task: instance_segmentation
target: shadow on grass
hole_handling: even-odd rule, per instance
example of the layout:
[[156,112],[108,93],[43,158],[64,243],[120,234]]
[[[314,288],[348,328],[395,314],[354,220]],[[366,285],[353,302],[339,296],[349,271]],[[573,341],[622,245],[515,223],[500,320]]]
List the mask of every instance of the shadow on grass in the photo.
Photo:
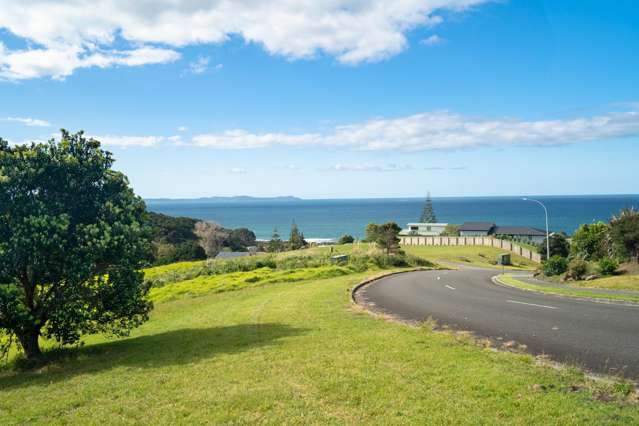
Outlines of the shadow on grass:
[[48,364],[36,371],[8,371],[0,374],[0,392],[11,388],[63,381],[80,374],[88,374],[120,367],[128,367],[136,369],[156,368],[169,365],[183,365],[192,363],[202,359],[212,358],[219,354],[235,353],[274,344],[279,339],[304,333],[308,330],[277,323],[247,324],[199,329],[183,329],[117,340],[79,348],[54,350],[47,353]]

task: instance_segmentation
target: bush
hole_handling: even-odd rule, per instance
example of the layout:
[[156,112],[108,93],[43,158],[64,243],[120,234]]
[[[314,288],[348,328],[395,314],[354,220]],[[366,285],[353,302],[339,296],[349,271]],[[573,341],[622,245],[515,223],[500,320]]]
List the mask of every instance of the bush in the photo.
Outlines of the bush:
[[605,257],[600,260],[598,266],[599,266],[599,270],[602,275],[613,275],[616,271],[619,265],[616,260],[609,257]]
[[546,276],[550,276],[559,275],[563,273],[567,270],[568,264],[568,260],[564,257],[558,256],[556,255],[547,260],[543,262],[543,271]]
[[354,237],[350,235],[346,234],[340,237],[338,241],[338,244],[350,244],[354,242]]
[[579,280],[583,279],[586,274],[588,270],[588,263],[581,259],[574,259],[569,262],[568,267],[567,278],[571,278],[575,280]]
[[[551,257],[558,256],[563,257],[567,257],[570,252],[570,244],[567,238],[567,236],[564,232],[560,232],[551,234],[549,239],[550,251],[552,255]],[[539,252],[543,258],[547,258],[546,249],[547,249],[546,238],[539,247]]]

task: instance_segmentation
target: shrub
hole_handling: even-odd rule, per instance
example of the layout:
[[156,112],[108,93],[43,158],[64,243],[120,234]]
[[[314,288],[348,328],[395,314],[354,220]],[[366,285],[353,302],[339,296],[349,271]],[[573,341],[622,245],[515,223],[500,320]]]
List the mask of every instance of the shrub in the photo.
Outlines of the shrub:
[[354,242],[354,237],[350,235],[346,234],[340,237],[338,241],[338,244],[350,244]]
[[603,257],[598,264],[600,273],[603,275],[613,275],[616,271],[619,265],[616,260],[609,257]]
[[571,278],[575,280],[579,280],[583,279],[586,274],[588,270],[588,264],[584,260],[576,258],[570,261],[568,265],[567,278]]
[[606,238],[608,231],[608,225],[602,222],[591,224],[584,224],[580,226],[576,232],[575,232],[571,241],[571,253],[586,260],[597,260],[605,255],[605,248]]
[[547,260],[543,262],[543,271],[545,275],[550,276],[559,275],[563,273],[567,270],[568,264],[568,260],[564,257],[558,256],[556,255]]

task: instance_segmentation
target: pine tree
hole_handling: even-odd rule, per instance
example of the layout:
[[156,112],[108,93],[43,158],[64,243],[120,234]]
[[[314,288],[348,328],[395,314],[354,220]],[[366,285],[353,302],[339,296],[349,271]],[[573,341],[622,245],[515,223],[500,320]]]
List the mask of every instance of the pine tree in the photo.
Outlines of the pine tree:
[[423,210],[420,220],[420,223],[437,223],[437,219],[432,205],[432,201],[430,196],[430,192],[429,192],[426,199]]
[[297,250],[304,247],[306,245],[306,241],[304,239],[303,232],[301,234],[295,221],[293,220],[291,227],[291,231],[289,239],[289,248],[292,250]]
[[269,252],[278,252],[282,250],[283,244],[283,243],[278,233],[277,228],[275,228],[273,232],[272,237],[268,244],[267,248]]

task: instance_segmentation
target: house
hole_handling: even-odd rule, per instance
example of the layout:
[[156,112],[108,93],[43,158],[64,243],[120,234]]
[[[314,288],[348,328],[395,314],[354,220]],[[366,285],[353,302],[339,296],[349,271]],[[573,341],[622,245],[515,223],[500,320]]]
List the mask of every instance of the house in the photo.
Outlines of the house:
[[496,226],[493,222],[466,222],[460,226],[459,229],[460,236],[485,236],[490,235]]
[[446,223],[407,223],[407,229],[402,230],[399,235],[410,236],[408,235],[421,236],[437,236],[441,234],[444,230],[448,224]]
[[232,259],[242,257],[250,256],[254,254],[253,252],[237,252],[223,251],[218,253],[215,257],[215,259]]
[[545,239],[546,235],[545,231],[535,228],[520,226],[499,226],[491,222],[466,222],[459,227],[460,236],[494,236],[498,238],[508,239],[535,244],[541,244]]
[[537,228],[517,226],[497,226],[492,233],[498,238],[506,238],[518,241],[535,244],[539,244],[543,243],[546,237],[546,232]]

